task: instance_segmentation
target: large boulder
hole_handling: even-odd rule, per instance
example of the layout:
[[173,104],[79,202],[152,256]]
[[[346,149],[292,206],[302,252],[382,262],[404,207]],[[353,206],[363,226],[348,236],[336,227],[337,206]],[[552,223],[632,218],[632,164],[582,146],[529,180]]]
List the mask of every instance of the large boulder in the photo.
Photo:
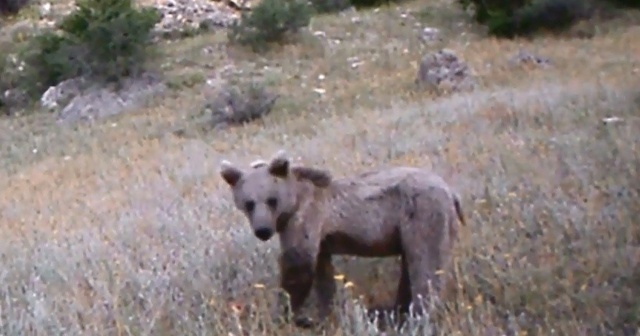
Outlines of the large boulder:
[[421,60],[416,80],[416,82],[419,86],[437,90],[450,92],[470,90],[476,87],[468,65],[459,59],[457,55],[451,50],[447,49],[443,49],[439,51],[425,55]]

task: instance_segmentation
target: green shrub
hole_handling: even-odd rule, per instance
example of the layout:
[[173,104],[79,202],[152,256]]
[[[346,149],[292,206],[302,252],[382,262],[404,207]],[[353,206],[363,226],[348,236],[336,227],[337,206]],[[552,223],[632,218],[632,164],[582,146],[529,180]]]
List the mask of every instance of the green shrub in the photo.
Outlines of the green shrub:
[[313,8],[304,0],[265,0],[260,3],[248,13],[243,13],[240,21],[231,26],[229,33],[229,40],[233,43],[237,43],[244,46],[249,46],[255,51],[265,51],[270,43],[284,43],[289,35],[297,34],[300,29],[309,25]]
[[331,13],[340,12],[347,9],[352,6],[350,0],[310,0],[314,10],[318,13]]
[[500,17],[511,17],[517,9],[521,8],[529,3],[532,0],[459,0],[458,3],[466,10],[471,7],[473,8],[475,20],[481,23],[487,23],[491,18]]
[[132,0],[84,0],[78,4],[79,8],[64,19],[60,28],[74,40],[86,47],[90,53],[92,74],[112,81],[122,76],[128,76],[136,74],[141,68],[147,55],[146,48],[150,40],[150,32],[161,17],[155,8],[145,8],[138,10],[134,8]]
[[529,35],[542,31],[551,31],[558,32],[566,29],[579,20],[588,17],[588,4],[581,0],[457,0],[465,10],[473,4],[475,20],[487,26],[490,34],[502,37],[511,37]]
[[611,4],[617,6],[624,8],[640,8],[640,0],[601,0]]
[[391,3],[398,3],[401,1],[399,0],[350,0],[352,5],[357,9],[361,9],[373,7],[379,7],[384,5],[388,5]]
[[36,36],[31,40],[21,53],[21,57],[27,65],[24,76],[24,80],[20,81],[21,88],[26,91],[29,95],[34,97],[40,94],[49,87],[57,84],[67,79],[75,77],[83,73],[82,69],[86,59],[81,46],[71,43],[69,39],[51,32],[46,32]]
[[0,0],[0,15],[12,15],[16,14],[23,8],[29,4],[29,0]]
[[316,12],[321,13],[339,12],[353,6],[357,9],[364,9],[374,7],[379,7],[384,5],[388,5],[392,3],[399,3],[403,0],[310,0]]
[[144,70],[147,59],[150,54],[148,48],[151,30],[160,18],[157,11],[152,8],[135,9],[131,0],[79,0],[77,9],[64,18],[59,25],[60,32],[49,31],[35,36],[21,54],[21,58],[28,64],[26,77],[30,78],[25,89],[31,94],[40,94],[50,86],[55,85],[64,80],[80,76],[86,76],[96,80],[111,82],[116,81],[124,77],[137,75]]

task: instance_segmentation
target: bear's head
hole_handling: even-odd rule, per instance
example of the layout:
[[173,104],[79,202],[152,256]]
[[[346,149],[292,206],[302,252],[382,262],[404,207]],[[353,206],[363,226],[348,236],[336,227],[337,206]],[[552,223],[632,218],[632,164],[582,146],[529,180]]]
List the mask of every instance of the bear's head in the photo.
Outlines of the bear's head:
[[221,162],[220,174],[232,191],[234,203],[237,209],[243,212],[249,221],[256,237],[263,241],[268,241],[274,234],[285,230],[290,220],[295,216],[303,197],[308,197],[310,188],[326,188],[331,184],[332,178],[329,172],[322,169],[291,165],[290,161],[285,151],[281,150],[268,162],[260,160],[251,164],[251,169],[246,171],[236,167],[230,162],[226,160]]

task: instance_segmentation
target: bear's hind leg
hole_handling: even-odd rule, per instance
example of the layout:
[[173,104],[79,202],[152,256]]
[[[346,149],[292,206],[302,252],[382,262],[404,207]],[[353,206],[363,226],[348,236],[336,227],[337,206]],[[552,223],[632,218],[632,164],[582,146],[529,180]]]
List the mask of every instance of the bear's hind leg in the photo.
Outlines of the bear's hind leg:
[[447,216],[444,213],[432,210],[426,218],[422,218],[420,222],[414,222],[403,228],[402,236],[404,253],[411,290],[411,295],[414,312],[420,314],[429,304],[431,299],[440,294],[443,281],[445,280],[444,276],[447,252],[443,250],[444,242],[448,237],[444,224]]
[[383,330],[390,325],[395,325],[399,327],[404,323],[404,316],[409,310],[412,298],[411,291],[411,285],[405,256],[401,256],[401,274],[397,289],[395,301],[392,306],[384,305],[377,305],[369,308],[367,312],[368,318],[372,322],[378,317],[378,327]]
[[395,305],[401,314],[408,312],[412,297],[411,294],[411,286],[407,264],[406,257],[403,255],[401,258],[401,276],[398,285]]

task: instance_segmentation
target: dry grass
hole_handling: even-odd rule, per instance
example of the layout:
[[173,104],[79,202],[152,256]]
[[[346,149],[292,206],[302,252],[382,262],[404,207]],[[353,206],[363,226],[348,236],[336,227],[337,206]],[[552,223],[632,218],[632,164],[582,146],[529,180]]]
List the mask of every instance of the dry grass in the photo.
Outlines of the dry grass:
[[[233,205],[216,169],[223,158],[245,163],[283,148],[307,162],[330,168],[339,175],[385,164],[406,164],[432,167],[453,183],[463,196],[468,221],[456,256],[461,291],[449,309],[438,316],[439,335],[557,334],[570,335],[638,334],[640,322],[640,226],[634,216],[640,211],[638,173],[640,166],[640,28],[631,26],[609,30],[591,40],[541,38],[534,41],[500,41],[476,35],[446,0],[427,4],[413,3],[373,12],[314,18],[311,30],[326,32],[327,39],[306,36],[302,42],[259,57],[224,45],[224,34],[202,36],[171,44],[167,58],[172,75],[205,74],[222,64],[233,64],[240,76],[258,75],[283,96],[272,115],[260,122],[193,138],[178,138],[167,132],[177,125],[189,126],[185,118],[198,110],[207,94],[203,86],[184,88],[142,110],[97,124],[60,127],[47,115],[1,120],[0,221],[3,232],[0,247],[0,333],[4,335],[87,334],[179,335],[302,334],[306,332],[272,320],[276,242],[258,243]],[[476,72],[480,86],[475,92],[432,97],[411,89],[420,56],[432,48],[419,44],[414,16],[446,31],[443,45],[459,53]],[[353,295],[365,294],[367,302],[392,299],[398,270],[391,261],[347,259],[339,267],[356,284]],[[361,317],[361,307],[348,300],[335,308],[344,311],[325,332],[332,335],[358,335],[374,333]],[[549,70],[508,69],[507,57],[522,46],[551,58],[555,65]],[[610,115],[625,118],[623,123],[603,125],[601,119]],[[354,70],[348,58],[357,56],[363,63]],[[416,333],[425,322],[417,321],[406,334]],[[205,56],[202,47],[212,47],[216,52]],[[317,86],[327,91],[321,96],[311,90]],[[350,21],[355,14],[361,18],[360,24]],[[266,289],[251,287],[264,282]]]

